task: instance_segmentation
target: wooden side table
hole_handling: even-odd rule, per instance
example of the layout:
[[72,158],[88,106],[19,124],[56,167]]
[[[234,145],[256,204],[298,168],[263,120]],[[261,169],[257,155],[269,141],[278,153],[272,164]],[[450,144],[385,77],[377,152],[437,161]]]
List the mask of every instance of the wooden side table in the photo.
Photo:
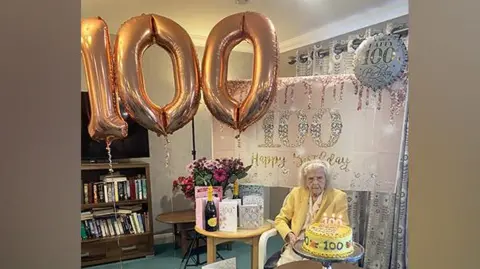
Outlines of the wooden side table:
[[266,231],[270,230],[273,226],[269,223],[266,223],[257,229],[240,229],[236,232],[209,232],[196,226],[195,225],[195,230],[200,234],[204,235],[207,239],[207,264],[214,263],[216,260],[216,246],[225,242],[235,241],[239,241],[243,242],[252,246],[251,253],[251,269],[258,269],[258,259],[259,251],[258,249],[260,236]]
[[195,211],[191,209],[187,210],[168,212],[160,214],[156,217],[156,221],[173,225],[174,241],[176,246],[178,241],[178,235],[180,238],[180,245],[184,254],[187,252],[188,248],[188,233],[187,235],[189,229],[193,230],[195,222]]

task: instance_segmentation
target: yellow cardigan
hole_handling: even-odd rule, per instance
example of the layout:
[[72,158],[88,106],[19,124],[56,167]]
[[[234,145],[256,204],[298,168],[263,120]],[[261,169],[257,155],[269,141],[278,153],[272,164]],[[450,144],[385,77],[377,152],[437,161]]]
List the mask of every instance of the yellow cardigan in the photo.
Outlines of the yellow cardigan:
[[[284,239],[289,232],[293,232],[297,236],[298,236],[305,222],[307,216],[309,204],[309,192],[307,188],[303,187],[294,187],[287,196],[281,209],[275,220],[275,227],[282,237]],[[347,197],[345,192],[337,189],[330,188],[325,191],[319,209],[313,219],[312,223],[319,222],[325,213],[329,218],[333,214],[342,216],[344,224],[349,225]]]

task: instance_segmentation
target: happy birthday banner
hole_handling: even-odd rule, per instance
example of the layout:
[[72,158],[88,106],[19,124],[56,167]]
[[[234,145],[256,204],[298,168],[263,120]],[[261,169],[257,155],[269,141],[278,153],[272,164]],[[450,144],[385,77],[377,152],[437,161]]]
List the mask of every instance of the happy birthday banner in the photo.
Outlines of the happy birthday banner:
[[[395,192],[395,185],[401,140],[401,134],[405,116],[404,109],[407,80],[405,76],[382,91],[374,91],[361,85],[353,75],[280,78],[276,99],[267,114],[241,134],[238,140],[234,137],[239,133],[213,119],[213,157],[241,157],[245,163],[254,165],[245,181],[267,186],[298,187],[297,177],[298,168],[303,162],[314,159],[321,159],[330,163],[332,172],[331,182],[334,187],[345,190],[366,191]],[[230,81],[228,87],[236,99],[243,100],[250,89],[250,81]]]

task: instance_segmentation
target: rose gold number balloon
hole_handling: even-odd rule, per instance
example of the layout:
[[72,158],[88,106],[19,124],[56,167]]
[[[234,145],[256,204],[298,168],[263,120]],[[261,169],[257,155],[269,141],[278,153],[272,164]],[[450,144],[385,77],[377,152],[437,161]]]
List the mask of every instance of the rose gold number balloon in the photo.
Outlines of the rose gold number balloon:
[[[278,51],[278,46],[276,34],[274,27],[270,20],[261,14],[249,12],[230,15],[217,23],[210,33],[207,40],[202,65],[202,76],[204,100],[211,113],[220,121],[241,132],[264,116],[275,98],[277,85]],[[238,44],[245,39],[251,40],[254,48],[254,60],[252,86],[245,100],[241,103],[233,99],[226,86],[227,78],[228,59],[232,49]]]
[[104,140],[111,141],[115,139],[123,138],[127,136],[128,126],[121,116],[114,84],[114,80],[113,71],[111,67],[111,60],[109,36],[107,26],[101,18],[81,19],[81,50],[88,88],[91,112],[91,116],[88,128],[89,133],[92,138],[96,140]]
[[[128,112],[138,123],[160,135],[170,134],[187,124],[197,112],[200,100],[200,89],[199,68],[195,48],[191,39],[186,31],[175,22],[167,18],[156,15],[141,15],[125,22],[119,29],[115,48],[117,81],[120,96]],[[151,101],[146,92],[141,63],[143,53],[154,44],[161,46],[169,53],[172,59],[175,83],[175,95],[173,101],[161,108]]]

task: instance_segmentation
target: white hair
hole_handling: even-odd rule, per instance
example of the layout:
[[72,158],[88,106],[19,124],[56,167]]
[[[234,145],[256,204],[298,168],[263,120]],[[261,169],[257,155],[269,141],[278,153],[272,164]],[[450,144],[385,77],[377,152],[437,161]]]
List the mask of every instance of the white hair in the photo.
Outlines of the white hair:
[[308,172],[321,168],[323,168],[325,175],[325,189],[329,188],[330,186],[330,166],[327,162],[320,160],[317,159],[309,161],[303,163],[300,167],[299,172],[299,179],[298,177],[299,182],[298,182],[300,186],[307,188],[307,182],[306,184],[307,176]]

